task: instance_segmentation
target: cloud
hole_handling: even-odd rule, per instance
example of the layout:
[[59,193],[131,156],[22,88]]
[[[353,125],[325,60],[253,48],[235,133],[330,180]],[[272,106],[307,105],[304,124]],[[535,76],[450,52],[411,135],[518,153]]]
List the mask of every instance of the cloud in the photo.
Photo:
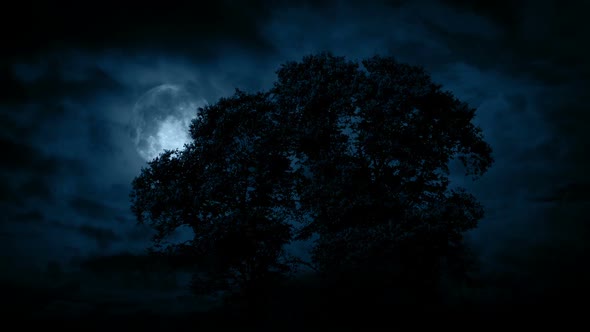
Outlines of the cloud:
[[26,201],[40,201],[51,202],[54,198],[54,188],[53,184],[55,179],[67,174],[71,176],[83,172],[81,164],[79,161],[66,158],[61,158],[50,155],[44,152],[37,147],[31,144],[26,142],[26,137],[19,143],[16,138],[4,137],[0,139],[0,148],[6,156],[0,168],[0,176],[3,180],[3,186],[0,195],[4,198],[3,202],[8,210],[20,207]]
[[108,247],[111,243],[119,240],[121,238],[112,230],[103,228],[95,227],[88,225],[82,225],[77,229],[80,233],[91,238],[95,239],[100,249]]
[[2,100],[4,104],[12,104],[21,102],[26,99],[27,95],[25,89],[18,79],[9,65],[0,65],[0,100]]
[[583,21],[589,5],[586,1],[571,1],[565,6],[549,0],[535,1],[481,1],[475,2],[459,0],[442,1],[452,6],[484,17],[495,23],[501,33],[495,42],[486,47],[487,40],[480,42],[476,40],[462,40],[459,36],[449,35],[448,42],[453,43],[452,39],[456,37],[455,44],[470,50],[481,50],[480,55],[489,54],[483,57],[489,65],[505,67],[507,71],[514,71],[526,74],[546,82],[557,82],[573,77],[587,77],[590,73],[590,63],[586,60],[590,54],[590,47],[582,42],[589,32],[590,26],[578,23]]
[[73,61],[64,62],[58,57],[49,55],[40,61],[33,64],[27,63],[18,63],[13,65],[12,69],[21,86],[26,92],[27,97],[32,100],[50,102],[54,102],[66,97],[74,101],[86,100],[100,94],[111,93],[118,93],[124,88],[106,72],[100,68],[95,66],[84,66]]
[[0,149],[6,153],[9,158],[6,158],[0,167],[6,171],[29,171],[34,170],[42,164],[44,165],[44,171],[51,174],[56,172],[59,167],[59,163],[57,160],[45,157],[41,151],[25,143],[17,142],[8,138],[0,139]]
[[46,219],[45,215],[40,210],[32,209],[34,210],[30,210],[17,213],[14,217],[14,218],[20,222],[31,223],[40,223],[45,221]]
[[[267,46],[258,34],[257,23],[268,14],[269,1],[238,2],[222,0],[208,3],[188,3],[171,6],[140,6],[120,3],[113,7],[103,3],[87,4],[80,6],[70,3],[62,7],[56,3],[31,7],[16,5],[10,13],[13,22],[34,22],[43,29],[31,29],[26,26],[8,24],[6,19],[0,21],[0,38],[6,41],[6,59],[35,58],[42,52],[55,50],[74,49],[101,52],[105,47],[126,49],[133,54],[156,49],[167,49],[170,53],[179,52],[190,52],[191,56],[201,58],[214,56],[216,47],[228,43],[235,43],[246,49],[258,51],[266,50]],[[19,38],[13,38],[12,31],[19,30]],[[108,17],[108,24],[104,23]]]
[[534,199],[540,202],[590,202],[590,182],[570,182],[551,189],[550,192],[540,196],[535,197]]
[[[130,180],[142,164],[125,132],[126,118],[121,110],[132,103],[124,86],[94,63],[60,61],[51,55],[37,63],[18,62],[11,67],[12,76],[27,98],[0,104],[1,127],[0,146],[7,157],[0,167],[0,176],[4,184],[0,193],[5,217],[0,229],[11,240],[2,242],[0,249],[11,252],[10,265],[19,266],[24,262],[34,265],[49,259],[63,260],[69,257],[98,251],[119,250],[118,243],[123,242],[115,229],[125,232],[135,223],[120,224],[119,220],[129,220],[128,196]],[[146,240],[136,237],[130,247],[136,248]],[[56,224],[50,220],[63,220]],[[98,220],[102,226],[94,225]]]
[[80,215],[88,218],[95,219],[104,220],[115,215],[118,210],[100,201],[90,199],[80,196],[75,196],[69,199],[69,203],[70,207]]

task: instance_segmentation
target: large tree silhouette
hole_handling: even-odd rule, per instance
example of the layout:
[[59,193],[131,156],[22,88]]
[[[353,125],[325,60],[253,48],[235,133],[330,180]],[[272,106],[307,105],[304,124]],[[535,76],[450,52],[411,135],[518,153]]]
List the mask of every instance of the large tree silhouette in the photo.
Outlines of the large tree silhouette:
[[[393,58],[376,56],[357,63],[329,54],[318,54],[285,64],[277,71],[278,80],[269,91],[253,94],[238,91],[232,96],[200,110],[190,129],[192,142],[179,151],[167,151],[151,162],[133,182],[132,209],[140,223],[148,223],[156,229],[155,248],[199,266],[202,272],[195,285],[207,286],[205,290],[223,288],[254,289],[288,272],[292,262],[283,247],[294,239],[308,239],[315,234],[312,263],[322,272],[344,272],[361,271],[392,275],[419,273],[425,276],[434,276],[444,260],[461,249],[463,232],[475,227],[483,215],[482,207],[472,195],[461,189],[449,190],[449,163],[454,157],[463,162],[467,175],[480,176],[492,165],[491,149],[484,140],[480,129],[472,123],[475,110],[435,84],[422,68],[396,62]],[[194,240],[181,244],[166,243],[166,236],[181,226],[189,226],[194,232]]]

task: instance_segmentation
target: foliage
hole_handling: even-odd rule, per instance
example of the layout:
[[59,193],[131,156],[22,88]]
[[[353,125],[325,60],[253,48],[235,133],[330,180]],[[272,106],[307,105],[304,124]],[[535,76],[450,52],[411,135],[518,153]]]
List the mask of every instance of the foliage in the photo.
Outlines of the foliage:
[[[268,102],[266,94],[248,95],[238,91],[234,97],[222,99],[216,104],[201,110],[200,115],[191,125],[192,142],[181,151],[168,151],[152,161],[133,182],[132,208],[140,223],[148,222],[157,232],[155,237],[156,249],[180,256],[190,263],[197,263],[207,272],[208,278],[195,275],[195,286],[207,291],[231,287],[232,283],[239,287],[249,287],[272,276],[288,271],[289,265],[282,247],[292,238],[292,225],[288,222],[295,217],[294,201],[290,189],[289,160],[281,148],[283,144],[273,124],[272,103]],[[181,226],[189,226],[195,234],[193,240],[182,244],[167,244],[165,238]]]
[[315,233],[321,235],[314,250],[314,258],[323,270],[338,267],[387,268],[401,265],[387,263],[395,258],[417,262],[424,259],[424,267],[432,267],[436,259],[460,246],[463,232],[474,227],[483,216],[483,210],[473,196],[461,189],[449,190],[449,161],[456,156],[466,166],[466,175],[481,176],[492,163],[491,149],[483,139],[481,129],[471,124],[475,110],[434,84],[422,68],[398,63],[394,59],[377,56],[363,61],[363,68],[338,56],[325,55],[305,57],[302,62],[287,63],[278,72],[278,81],[272,90],[282,115],[289,118],[293,131],[294,150],[307,174],[305,184],[298,186],[298,196],[313,218],[298,236],[306,238]]
[[[232,96],[200,110],[190,129],[193,141],[180,151],[167,151],[151,162],[133,182],[132,208],[140,223],[149,223],[157,230],[156,247],[200,265],[218,288],[259,286],[289,271],[291,262],[283,247],[293,239],[306,239],[318,234],[313,251],[313,264],[323,272],[351,270],[437,274],[441,260],[462,248],[462,233],[475,227],[483,215],[483,209],[474,196],[461,189],[449,189],[449,162],[455,157],[465,165],[466,175],[481,176],[492,165],[491,148],[484,140],[480,128],[472,124],[475,110],[435,84],[422,68],[396,62],[393,58],[376,56],[357,63],[327,53],[304,57],[301,62],[288,62],[277,71],[278,80],[268,92],[248,94],[239,90]],[[183,224],[194,231],[194,239],[182,245],[163,245],[165,238]]]

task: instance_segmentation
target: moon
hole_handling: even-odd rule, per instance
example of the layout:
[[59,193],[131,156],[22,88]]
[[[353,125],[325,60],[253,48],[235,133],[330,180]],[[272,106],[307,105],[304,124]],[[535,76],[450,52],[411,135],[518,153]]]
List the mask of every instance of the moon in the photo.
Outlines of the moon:
[[189,128],[191,122],[198,114],[198,108],[207,105],[206,99],[197,98],[181,85],[169,84],[162,84],[147,91],[136,101],[132,112],[131,135],[140,156],[147,161],[152,160],[165,150],[181,148],[190,141]]

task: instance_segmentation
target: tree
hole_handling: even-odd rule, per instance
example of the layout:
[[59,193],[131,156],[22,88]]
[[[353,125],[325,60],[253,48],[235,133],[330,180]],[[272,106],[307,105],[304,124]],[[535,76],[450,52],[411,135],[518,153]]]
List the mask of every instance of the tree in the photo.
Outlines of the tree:
[[[325,53],[306,57],[300,62],[288,62],[277,71],[278,80],[268,92],[249,94],[239,91],[233,96],[201,109],[190,127],[192,142],[179,151],[167,151],[151,162],[133,182],[132,208],[139,221],[149,223],[157,230],[156,246],[161,250],[188,258],[206,269],[211,280],[229,288],[228,280],[241,289],[251,288],[289,271],[289,260],[283,246],[294,239],[308,239],[314,234],[318,235],[313,252],[313,264],[321,271],[348,271],[399,272],[435,275],[441,261],[461,248],[463,232],[475,227],[483,215],[483,209],[474,197],[462,189],[449,190],[449,162],[456,157],[465,165],[466,175],[480,176],[492,165],[491,148],[484,140],[480,128],[472,124],[475,110],[435,84],[422,68],[396,62],[394,58],[374,56],[359,63]],[[167,235],[183,224],[193,229],[194,239],[186,244],[159,246]]]
[[[411,271],[407,265],[419,265],[418,271],[436,267],[438,259],[462,247],[462,233],[474,227],[483,216],[483,209],[473,196],[461,189],[449,190],[449,161],[456,156],[465,165],[466,175],[481,176],[493,163],[490,146],[484,141],[480,128],[471,123],[476,111],[436,85],[422,68],[396,62],[393,58],[375,56],[362,62],[363,68],[341,57],[325,55],[305,57],[302,62],[287,63],[278,72],[278,81],[272,90],[283,117],[289,117],[294,134],[295,150],[308,174],[306,184],[299,187],[298,195],[313,217],[298,236],[306,238],[315,233],[321,236],[314,250],[314,259],[324,271],[336,268],[388,269],[402,266],[404,271]],[[407,262],[403,264],[388,264],[393,258]]]

